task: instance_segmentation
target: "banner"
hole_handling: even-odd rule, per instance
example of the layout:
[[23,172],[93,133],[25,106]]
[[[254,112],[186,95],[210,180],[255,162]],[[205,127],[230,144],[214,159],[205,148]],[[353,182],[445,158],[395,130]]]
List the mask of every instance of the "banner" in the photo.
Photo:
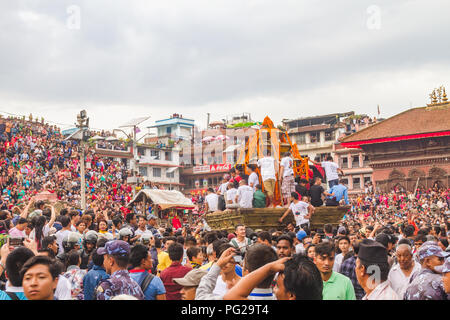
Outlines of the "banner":
[[205,173],[224,172],[229,172],[227,171],[231,170],[231,164],[227,163],[223,164],[220,164],[208,165],[193,167],[193,172],[194,174],[199,173]]

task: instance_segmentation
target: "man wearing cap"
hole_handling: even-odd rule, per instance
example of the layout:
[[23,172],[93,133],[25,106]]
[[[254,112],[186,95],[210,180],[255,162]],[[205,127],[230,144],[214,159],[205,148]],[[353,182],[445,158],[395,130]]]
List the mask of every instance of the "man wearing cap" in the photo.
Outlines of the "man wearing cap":
[[414,261],[413,256],[412,249],[410,245],[406,244],[399,244],[396,250],[397,263],[393,265],[389,272],[388,279],[393,289],[397,294],[399,298],[403,298],[405,292],[410,281],[415,275],[416,273],[420,272],[421,268],[420,264]]
[[144,300],[144,295],[140,286],[131,278],[127,269],[130,251],[130,246],[127,242],[120,240],[114,240],[106,242],[105,247],[101,247],[96,250],[99,255],[104,255],[104,260],[103,264],[107,273],[111,275],[110,278],[101,282],[96,289],[96,296],[97,300],[109,300],[115,296],[125,294],[133,296],[141,300]]
[[417,255],[422,266],[422,270],[411,280],[407,288],[404,296],[404,300],[447,300],[448,298],[444,288],[442,274],[439,273],[439,269],[435,269],[444,263],[444,259],[450,255],[450,253],[443,251],[436,242],[427,241],[418,250]]
[[295,248],[296,254],[304,254],[305,250],[303,243],[303,238],[304,240],[307,236],[307,233],[303,230],[299,230],[296,235],[296,237],[299,242],[299,243],[295,245]]
[[395,291],[392,289],[388,280],[389,267],[386,248],[382,244],[370,239],[365,239],[360,243],[355,271],[359,283],[366,293],[362,300],[399,300],[399,298]]
[[199,269],[193,269],[186,274],[183,278],[173,278],[172,281],[182,287],[180,291],[181,296],[181,300],[195,300],[196,291],[198,287],[203,276],[209,272],[207,270]]
[[147,218],[148,220],[148,224],[147,229],[152,233],[154,237],[162,238],[161,234],[160,233],[156,228],[157,218],[155,215],[151,214],[149,214]]
[[448,296],[449,294],[450,296],[450,256],[448,257],[447,257],[443,265],[441,266],[436,267],[436,271],[437,270],[443,274],[443,281],[444,289]]

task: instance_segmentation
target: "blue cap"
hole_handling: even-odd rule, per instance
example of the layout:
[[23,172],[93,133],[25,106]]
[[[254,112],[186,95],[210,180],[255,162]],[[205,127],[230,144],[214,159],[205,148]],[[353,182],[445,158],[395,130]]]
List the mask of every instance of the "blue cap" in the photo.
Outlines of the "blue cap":
[[420,261],[421,261],[426,258],[431,256],[435,256],[439,257],[444,258],[448,257],[450,254],[450,252],[446,252],[441,249],[437,244],[433,242],[429,244],[428,243],[430,242],[426,242],[419,248],[418,253],[418,257]]
[[105,247],[101,247],[97,249],[97,254],[102,255],[106,254],[111,255],[128,255],[130,252],[130,245],[126,242],[122,240],[113,240],[106,242]]
[[299,241],[302,241],[306,236],[307,238],[307,233],[303,230],[299,230],[301,231],[298,231],[296,236]]

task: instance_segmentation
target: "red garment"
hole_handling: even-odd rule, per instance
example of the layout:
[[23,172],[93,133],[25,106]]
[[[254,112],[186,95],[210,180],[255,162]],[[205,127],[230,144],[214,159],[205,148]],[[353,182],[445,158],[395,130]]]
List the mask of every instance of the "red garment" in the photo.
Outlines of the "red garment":
[[181,300],[181,296],[180,291],[182,286],[174,283],[173,280],[175,278],[183,278],[188,272],[192,270],[191,268],[184,266],[179,262],[175,261],[168,267],[162,271],[160,277],[163,282],[164,286],[166,290],[166,300]]
[[176,217],[172,218],[172,225],[174,229],[178,229],[182,227],[180,220]]

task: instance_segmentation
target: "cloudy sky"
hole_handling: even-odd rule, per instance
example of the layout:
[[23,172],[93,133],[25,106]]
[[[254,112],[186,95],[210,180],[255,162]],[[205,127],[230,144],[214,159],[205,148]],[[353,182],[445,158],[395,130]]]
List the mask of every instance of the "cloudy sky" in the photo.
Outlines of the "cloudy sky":
[[255,120],[262,120],[267,114],[278,124],[281,120],[329,113],[352,111],[376,116],[378,103],[383,117],[388,117],[412,107],[425,105],[433,88],[444,84],[450,89],[450,45],[448,41],[450,0],[369,0],[188,0],[157,1],[153,0],[88,0],[82,1],[48,0],[0,1],[0,111],[16,114],[32,114],[67,126],[73,123],[82,107],[88,111],[91,127],[112,129],[133,118],[150,115],[146,126],[175,112],[196,120],[198,126],[206,126],[206,112],[211,112],[211,120],[218,120],[235,113],[250,112]]

